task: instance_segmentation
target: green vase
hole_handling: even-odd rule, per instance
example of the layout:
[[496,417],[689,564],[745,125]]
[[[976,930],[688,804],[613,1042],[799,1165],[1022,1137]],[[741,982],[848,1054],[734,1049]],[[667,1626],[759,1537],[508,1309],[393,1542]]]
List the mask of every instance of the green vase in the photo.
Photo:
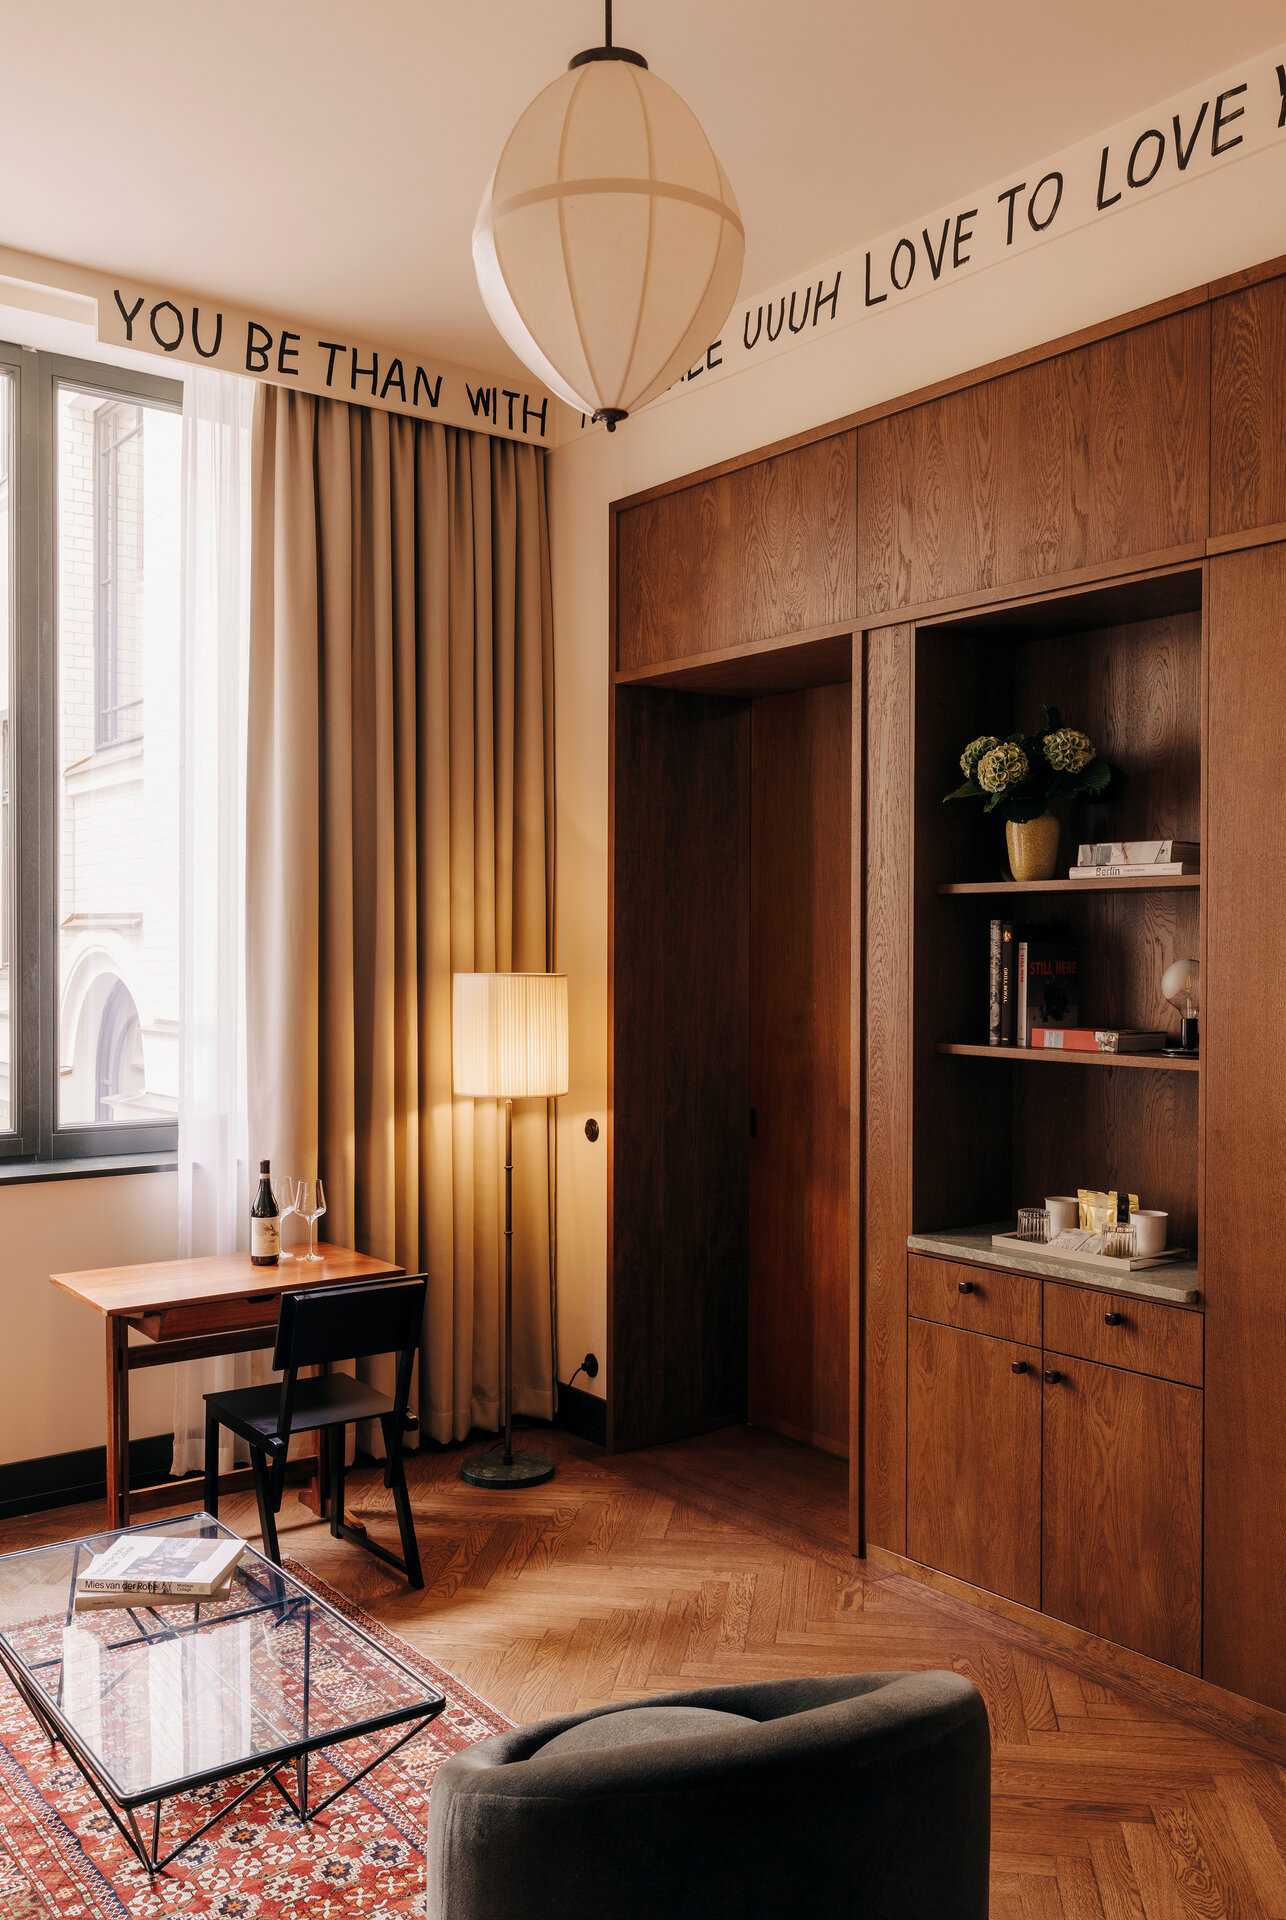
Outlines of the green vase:
[[1016,883],[1050,879],[1054,876],[1057,864],[1060,823],[1052,812],[1048,812],[1028,822],[1006,821],[1006,838],[1011,874]]

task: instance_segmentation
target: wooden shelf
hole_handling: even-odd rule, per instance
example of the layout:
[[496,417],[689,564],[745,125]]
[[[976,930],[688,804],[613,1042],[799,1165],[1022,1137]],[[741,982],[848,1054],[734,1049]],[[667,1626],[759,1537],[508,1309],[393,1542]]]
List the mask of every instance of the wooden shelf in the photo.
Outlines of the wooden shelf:
[[1118,1067],[1159,1071],[1197,1072],[1201,1060],[1168,1057],[1159,1052],[1115,1054],[1013,1046],[995,1047],[985,1044],[938,1042],[935,1049],[938,1053],[1021,1063],[1059,1064],[1092,1067]]
[[1028,882],[1000,881],[939,884],[936,891],[942,895],[1007,895],[1050,892],[1087,893],[1118,890],[1199,889],[1201,885],[1201,874],[1191,875],[1168,875],[1136,878],[1130,877],[1077,880],[1067,878]]

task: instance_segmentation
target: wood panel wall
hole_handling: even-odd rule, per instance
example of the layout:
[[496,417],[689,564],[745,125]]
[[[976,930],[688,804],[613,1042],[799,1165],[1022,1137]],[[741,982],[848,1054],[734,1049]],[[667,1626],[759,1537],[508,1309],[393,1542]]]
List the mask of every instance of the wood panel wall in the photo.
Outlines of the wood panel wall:
[[751,719],[744,700],[620,687],[615,694],[614,758],[611,1286],[609,1293],[609,1444],[632,1448],[745,1418],[747,1357],[749,796]]
[[843,684],[759,698],[752,703],[750,983],[750,1101],[756,1120],[750,1148],[749,1415],[750,1422],[842,1455],[849,1452],[850,1136],[850,934],[851,688]]
[[856,434],[849,431],[624,510],[616,518],[616,666],[623,671],[852,620],[856,603]]
[[1286,786],[1286,545],[1276,544],[1210,562],[1207,826],[1203,853],[1207,946],[1201,1015],[1206,1147],[1204,1240],[1206,1363],[1205,1678],[1286,1710],[1286,1259],[1275,1225],[1286,1160],[1286,1033],[1276,989],[1286,955]]
[[863,806],[866,886],[863,973],[865,985],[864,1056],[865,1064],[863,1208],[864,1243],[863,1286],[865,1389],[861,1436],[866,1538],[899,1554],[906,1551],[906,1363],[907,1235],[911,1229],[909,1130],[910,1102],[910,1036],[912,628],[904,625],[881,629],[868,635],[866,677],[867,741]]
[[859,432],[858,592],[862,618],[867,624],[908,608],[1186,546],[1204,539],[1208,514],[1208,309],[1196,307],[877,421]]

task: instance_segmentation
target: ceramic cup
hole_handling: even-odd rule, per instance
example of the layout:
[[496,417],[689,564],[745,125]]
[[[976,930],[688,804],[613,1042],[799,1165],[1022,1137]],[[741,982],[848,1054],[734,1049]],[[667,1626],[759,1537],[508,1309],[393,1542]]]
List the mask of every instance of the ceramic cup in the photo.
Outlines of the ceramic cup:
[[1051,1237],[1065,1230],[1078,1228],[1079,1222],[1079,1203],[1077,1197],[1055,1196],[1045,1198],[1045,1207],[1049,1216],[1049,1231]]
[[1135,1230],[1135,1249],[1137,1255],[1152,1255],[1162,1252],[1166,1245],[1168,1221],[1168,1214],[1162,1211],[1146,1210],[1136,1210],[1131,1215],[1131,1223]]

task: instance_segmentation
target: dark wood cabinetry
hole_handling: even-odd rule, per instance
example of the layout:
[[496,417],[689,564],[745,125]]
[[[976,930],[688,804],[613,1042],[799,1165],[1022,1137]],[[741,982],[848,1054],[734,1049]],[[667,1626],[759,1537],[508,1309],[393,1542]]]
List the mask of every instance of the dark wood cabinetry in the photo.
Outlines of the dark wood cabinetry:
[[616,515],[616,666],[628,670],[853,620],[856,609],[856,435],[849,431],[633,506]]
[[[914,1560],[1193,1674],[1201,1671],[1202,1413],[1201,1372],[1201,1315],[1172,1306],[912,1253],[909,1280],[906,1553]],[[1004,1336],[1020,1327],[1022,1341]]]
[[[1281,816],[1286,634],[1286,261],[1078,336],[613,506],[613,625],[610,1435],[624,1447],[749,1417],[839,1450],[848,1344],[852,1545],[917,1563],[1053,1617],[1286,1712],[1285,1283],[1263,1222],[1280,1181],[1286,1050],[1273,992],[1286,944],[1286,833]],[[1084,1184],[1130,1190],[1169,1215],[1170,1242],[1196,1250],[1191,1309],[911,1253],[907,1238],[979,1226]],[[1171,959],[1193,956],[1203,972],[1200,1059],[1043,1056],[986,1046],[988,921],[994,916],[1077,943],[1083,1024],[1172,1028],[1159,977]],[[941,803],[966,740],[1036,727],[1049,701],[1121,770],[1107,802],[1065,806],[1058,878],[1024,888],[1008,881],[1000,818]],[[1065,878],[1079,839],[1154,837],[1200,840],[1201,874],[1088,886]]]
[[859,430],[858,606],[867,623],[910,608],[1147,555],[1160,557],[1205,538],[1207,509],[1209,320],[1206,307],[1197,306],[881,419]]
[[908,1322],[907,1552],[912,1558],[1036,1609],[1040,1605],[1040,1462],[1041,1386],[1039,1349],[913,1318]]
[[1044,1356],[1042,1475],[1042,1607],[1049,1614],[1192,1674],[1201,1671],[1201,1487],[1202,1395],[1196,1389],[1047,1350]]

